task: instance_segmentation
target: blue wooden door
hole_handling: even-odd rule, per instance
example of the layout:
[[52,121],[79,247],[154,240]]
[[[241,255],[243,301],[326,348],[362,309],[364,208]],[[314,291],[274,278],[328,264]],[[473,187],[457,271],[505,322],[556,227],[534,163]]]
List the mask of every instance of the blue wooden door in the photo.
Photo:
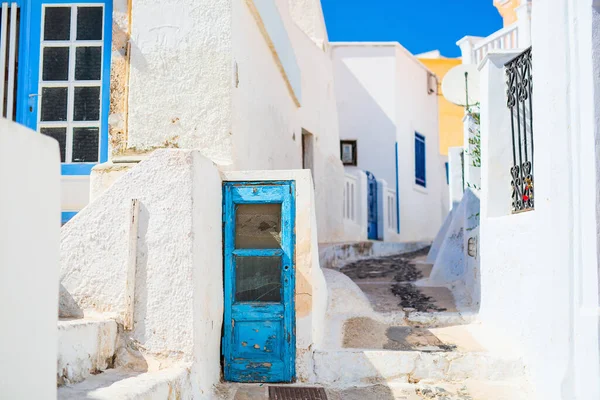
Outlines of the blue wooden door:
[[378,240],[378,210],[377,191],[378,193],[377,185],[377,181],[374,175],[368,171],[366,171],[368,187],[368,239],[373,240]]
[[294,257],[294,242],[295,186],[292,181],[251,183],[229,182],[224,183],[224,325],[223,340],[224,376],[227,381],[246,382],[291,382],[295,376]]

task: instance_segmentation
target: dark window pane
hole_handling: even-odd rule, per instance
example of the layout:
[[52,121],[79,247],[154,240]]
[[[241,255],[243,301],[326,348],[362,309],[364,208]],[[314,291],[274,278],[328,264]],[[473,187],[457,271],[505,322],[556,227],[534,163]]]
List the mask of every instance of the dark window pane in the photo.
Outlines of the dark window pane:
[[235,244],[236,248],[266,249],[267,248],[276,249],[281,247],[281,204],[241,204],[236,207],[236,231]]
[[78,47],[76,50],[75,79],[78,80],[101,80],[101,61],[102,51],[101,47]]
[[44,30],[44,40],[70,40],[70,26],[71,8],[67,7],[45,7]]
[[100,87],[75,87],[74,96],[74,114],[73,121],[95,121],[99,120],[100,108]]
[[280,257],[236,257],[235,302],[281,302],[281,282],[280,261]]
[[65,162],[66,137],[66,127],[54,127],[52,128],[40,128],[40,132],[57,140],[59,144],[61,162]]
[[69,64],[69,47],[45,47],[43,51],[43,80],[46,81],[68,80]]
[[41,105],[41,121],[67,121],[67,97],[68,89],[64,87],[51,88],[49,87],[42,88]]
[[98,162],[99,138],[99,128],[73,128],[73,137],[72,160],[74,162]]
[[77,16],[77,40],[102,40],[103,11],[102,7],[78,7]]

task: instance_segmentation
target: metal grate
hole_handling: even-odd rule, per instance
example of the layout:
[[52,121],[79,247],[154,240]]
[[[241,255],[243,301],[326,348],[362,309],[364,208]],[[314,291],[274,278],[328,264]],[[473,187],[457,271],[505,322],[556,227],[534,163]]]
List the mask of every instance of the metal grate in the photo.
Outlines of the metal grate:
[[510,110],[511,118],[513,153],[513,164],[511,168],[512,208],[513,213],[534,209],[534,194],[533,183],[534,179],[533,166],[534,149],[533,134],[532,101],[532,52],[531,47],[506,64],[507,90],[507,105]]
[[269,399],[272,400],[327,400],[326,394],[323,388],[309,387],[300,387],[278,386],[269,386]]

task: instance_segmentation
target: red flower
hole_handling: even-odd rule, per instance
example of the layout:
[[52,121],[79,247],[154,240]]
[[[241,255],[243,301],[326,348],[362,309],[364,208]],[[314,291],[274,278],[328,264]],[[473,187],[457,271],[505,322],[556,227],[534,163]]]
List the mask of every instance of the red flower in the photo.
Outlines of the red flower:
[[525,195],[523,195],[523,201],[528,201],[529,200],[529,196]]

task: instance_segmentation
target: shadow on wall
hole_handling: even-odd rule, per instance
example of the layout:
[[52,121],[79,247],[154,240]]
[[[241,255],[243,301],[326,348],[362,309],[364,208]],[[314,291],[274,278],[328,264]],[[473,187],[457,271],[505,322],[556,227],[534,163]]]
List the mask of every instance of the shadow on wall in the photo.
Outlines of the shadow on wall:
[[[345,63],[338,59],[335,63],[335,84],[338,101],[339,126],[341,139],[357,139],[357,167],[371,172],[379,179],[384,179],[396,191],[396,185],[395,146],[396,142],[396,124],[388,116],[379,104]],[[360,58],[371,58],[369,57],[356,57]]]

